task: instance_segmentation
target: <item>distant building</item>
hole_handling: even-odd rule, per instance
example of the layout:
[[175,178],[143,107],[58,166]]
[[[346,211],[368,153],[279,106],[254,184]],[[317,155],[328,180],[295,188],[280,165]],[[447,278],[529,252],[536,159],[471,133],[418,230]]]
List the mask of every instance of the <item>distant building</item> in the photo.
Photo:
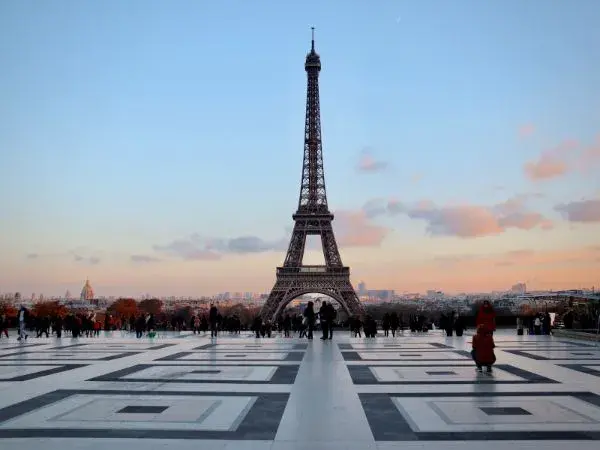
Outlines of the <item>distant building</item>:
[[362,281],[358,283],[358,295],[361,296],[366,295],[366,283],[363,281]]
[[511,293],[520,294],[524,294],[527,292],[526,285],[525,283],[517,283],[511,287]]
[[85,283],[81,292],[80,299],[80,300],[85,301],[90,301],[94,299],[94,292],[89,281],[89,279],[87,279]]

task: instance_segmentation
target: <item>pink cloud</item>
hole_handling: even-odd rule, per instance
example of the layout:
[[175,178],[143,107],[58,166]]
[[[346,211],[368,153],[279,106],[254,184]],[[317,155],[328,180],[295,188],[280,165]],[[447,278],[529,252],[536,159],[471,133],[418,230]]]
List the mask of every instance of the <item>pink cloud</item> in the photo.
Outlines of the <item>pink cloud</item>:
[[477,206],[464,205],[466,206],[456,206],[424,209],[426,208],[416,208],[408,213],[409,217],[416,219],[421,219],[427,221],[427,230],[430,234],[435,235],[457,236],[465,238],[470,237],[478,237],[503,233],[504,229],[499,223],[497,219],[489,209]]
[[524,166],[524,170],[527,177],[531,180],[535,181],[551,179],[562,175],[566,173],[568,169],[566,162],[559,159],[554,155],[545,153],[541,155],[537,161],[533,161],[527,162]]
[[339,246],[354,247],[375,246],[379,246],[391,230],[388,228],[377,225],[371,222],[367,214],[361,210],[356,211],[340,210],[335,213],[335,219],[333,223],[337,241]]
[[528,123],[530,124],[525,124],[519,127],[518,133],[521,138],[525,138],[530,136],[534,134],[536,130],[536,129],[535,125]]
[[571,222],[579,222],[583,223],[600,222],[600,199],[595,199],[593,200],[586,200],[560,204],[555,207],[556,210],[561,213]]
[[385,161],[376,160],[369,151],[364,151],[362,154],[357,167],[358,171],[363,172],[372,173],[376,172],[380,172],[386,169],[388,165]]
[[496,235],[504,232],[510,228],[529,230],[538,227],[547,230],[552,228],[552,222],[541,214],[529,211],[527,207],[528,199],[537,196],[534,194],[512,197],[503,202],[493,206],[465,205],[438,206],[428,200],[422,200],[412,205],[405,205],[396,200],[388,202],[387,207],[380,206],[369,210],[369,217],[373,217],[379,214],[388,214],[392,215],[403,213],[414,219],[425,221],[427,233],[438,236],[453,236],[468,238]]
[[600,137],[598,137],[595,143],[587,148],[581,147],[577,141],[571,140],[565,141],[553,149],[547,150],[541,153],[538,159],[526,162],[523,167],[524,172],[529,179],[533,181],[540,181],[555,178],[576,170],[586,173],[595,173],[598,164],[600,164]]

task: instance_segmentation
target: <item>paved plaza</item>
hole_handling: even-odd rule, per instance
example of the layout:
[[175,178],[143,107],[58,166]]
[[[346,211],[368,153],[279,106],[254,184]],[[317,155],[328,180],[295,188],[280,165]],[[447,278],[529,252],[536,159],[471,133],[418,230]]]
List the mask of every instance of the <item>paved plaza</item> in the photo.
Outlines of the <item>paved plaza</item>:
[[48,450],[71,448],[166,448],[259,450],[332,449],[467,449],[562,448],[573,444],[579,449],[598,449],[600,437],[600,348],[591,343],[541,336],[521,336],[500,332],[496,337],[498,362],[492,375],[476,373],[470,357],[470,336],[449,339],[436,332],[370,340],[354,339],[339,331],[332,341],[273,338],[258,340],[250,336],[210,338],[183,334],[136,340],[120,333],[96,338],[30,339],[21,345],[13,339],[0,341],[0,446],[3,450],[39,447]]

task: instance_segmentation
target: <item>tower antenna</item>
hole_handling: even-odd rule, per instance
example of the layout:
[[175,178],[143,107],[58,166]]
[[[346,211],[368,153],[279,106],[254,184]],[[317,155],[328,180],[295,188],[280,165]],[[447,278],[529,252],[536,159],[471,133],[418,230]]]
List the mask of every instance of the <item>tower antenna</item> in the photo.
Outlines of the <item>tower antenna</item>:
[[311,27],[312,38],[312,42],[311,49],[314,53],[315,50],[315,26]]

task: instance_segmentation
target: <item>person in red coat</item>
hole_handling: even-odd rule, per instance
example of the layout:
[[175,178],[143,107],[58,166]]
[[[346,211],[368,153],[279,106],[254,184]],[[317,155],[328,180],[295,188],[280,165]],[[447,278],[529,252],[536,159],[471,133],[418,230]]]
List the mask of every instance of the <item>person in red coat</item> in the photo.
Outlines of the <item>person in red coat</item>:
[[495,318],[496,320],[496,314],[489,300],[484,300],[480,308],[476,317],[476,326],[484,325],[489,332],[493,333],[496,329]]
[[472,344],[473,349],[471,353],[479,372],[482,372],[482,367],[486,366],[488,374],[492,372],[492,366],[496,361],[496,359],[494,351],[495,345],[492,333],[485,325],[478,325],[477,332],[473,337]]

